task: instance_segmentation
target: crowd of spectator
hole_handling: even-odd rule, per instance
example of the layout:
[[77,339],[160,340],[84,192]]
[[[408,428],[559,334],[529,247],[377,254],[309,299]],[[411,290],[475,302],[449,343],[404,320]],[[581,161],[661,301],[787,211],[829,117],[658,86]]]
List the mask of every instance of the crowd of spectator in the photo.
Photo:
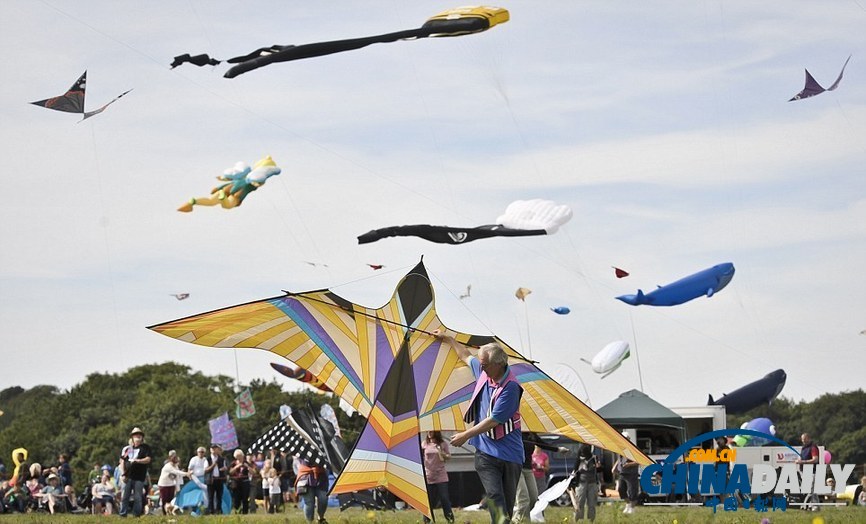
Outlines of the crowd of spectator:
[[[130,432],[128,443],[121,451],[116,465],[94,463],[87,474],[85,487],[76,494],[68,454],[58,455],[56,464],[49,466],[29,462],[26,449],[20,448],[13,452],[14,470],[8,470],[0,460],[0,513],[10,512],[87,513],[102,515],[139,516],[147,514],[173,515],[186,510],[196,514],[251,513],[259,511],[278,514],[298,505],[298,491],[304,491],[308,520],[312,521],[315,507],[318,503],[318,521],[323,524],[327,501],[328,476],[324,469],[311,467],[300,460],[273,448],[267,453],[247,454],[239,449],[234,450],[230,458],[224,458],[222,446],[213,442],[208,449],[200,446],[186,463],[174,449],[164,458],[155,457],[152,449],[145,441],[144,431],[137,427]],[[302,487],[296,490],[300,473]],[[191,492],[184,499],[181,492]],[[307,491],[314,495],[307,499]]]

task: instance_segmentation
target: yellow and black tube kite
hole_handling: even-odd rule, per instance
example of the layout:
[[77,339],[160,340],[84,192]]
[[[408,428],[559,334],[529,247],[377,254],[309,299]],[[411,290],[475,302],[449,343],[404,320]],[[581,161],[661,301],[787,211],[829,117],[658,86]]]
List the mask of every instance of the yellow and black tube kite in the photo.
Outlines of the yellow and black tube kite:
[[[419,28],[366,37],[297,45],[276,45],[260,48],[248,54],[225,60],[229,63],[237,64],[226,72],[225,77],[232,78],[247,72],[270,64],[314,57],[358,49],[377,43],[387,43],[399,40],[455,36],[481,32],[509,20],[509,12],[501,7],[484,7],[464,7],[448,10],[431,17]],[[196,55],[184,54],[175,57],[171,65],[172,69],[187,62],[199,66],[218,64],[222,61],[213,58],[206,54]]]

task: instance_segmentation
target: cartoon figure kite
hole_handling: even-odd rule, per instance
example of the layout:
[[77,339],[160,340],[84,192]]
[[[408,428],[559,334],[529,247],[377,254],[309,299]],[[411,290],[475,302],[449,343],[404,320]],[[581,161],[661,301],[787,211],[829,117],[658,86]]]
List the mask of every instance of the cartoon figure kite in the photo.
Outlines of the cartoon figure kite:
[[125,91],[104,105],[92,111],[85,111],[85,100],[86,80],[87,72],[85,71],[81,76],[69,89],[65,94],[55,97],[34,102],[31,102],[31,104],[63,112],[80,113],[84,116],[81,121],[102,112],[110,105],[131,91],[132,89]]
[[797,94],[788,101],[794,101],[803,99],[818,95],[826,91],[832,91],[836,89],[842,80],[845,68],[853,55],[849,55],[848,59],[844,62],[842,69],[834,83],[829,87],[825,89],[819,84],[817,82],[807,69],[805,71],[805,87]]
[[[248,54],[228,59],[228,63],[237,64],[225,73],[224,78],[232,78],[252,70],[274,63],[316,57],[358,49],[377,43],[386,43],[401,40],[441,37],[457,36],[481,32],[509,20],[509,13],[505,8],[486,7],[462,7],[440,13],[431,18],[420,28],[384,34],[375,36],[298,45],[275,45],[258,49]],[[192,56],[188,53],[175,57],[171,65],[172,69],[187,62],[199,66],[220,64],[220,60],[215,59],[206,54]]]
[[[329,290],[292,293],[206,313],[149,327],[167,336],[203,346],[265,349],[303,366],[368,419],[342,471],[330,491],[333,495],[383,486],[423,514],[433,517],[427,492],[420,444],[421,432],[432,430],[460,431],[466,428],[463,418],[476,382],[469,367],[460,359],[453,345],[462,344],[475,354],[478,346],[496,341],[510,356],[510,368],[523,388],[520,409],[524,431],[554,433],[614,451],[645,465],[652,461],[586,405],[499,338],[461,333],[446,329],[436,313],[433,289],[422,261],[404,277],[389,302],[378,309],[352,303]],[[442,340],[432,335],[437,330],[453,338]]]
[[182,212],[192,212],[195,205],[213,206],[219,205],[226,210],[240,206],[244,200],[249,194],[265,184],[266,180],[272,176],[280,174],[281,170],[269,155],[254,164],[252,168],[243,162],[239,162],[232,168],[225,171],[223,175],[219,175],[216,179],[227,182],[211,190],[211,195],[207,197],[193,198],[177,209]]

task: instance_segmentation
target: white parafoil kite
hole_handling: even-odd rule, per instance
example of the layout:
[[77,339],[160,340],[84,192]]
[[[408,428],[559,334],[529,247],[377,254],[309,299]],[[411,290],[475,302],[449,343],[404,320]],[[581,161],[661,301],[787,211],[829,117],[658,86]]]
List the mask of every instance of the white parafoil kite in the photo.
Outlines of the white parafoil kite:
[[496,223],[507,228],[526,230],[543,230],[548,234],[554,233],[564,224],[572,218],[573,212],[569,206],[562,204],[557,204],[553,201],[538,199],[530,200],[517,200],[508,205],[504,214],[497,218]]

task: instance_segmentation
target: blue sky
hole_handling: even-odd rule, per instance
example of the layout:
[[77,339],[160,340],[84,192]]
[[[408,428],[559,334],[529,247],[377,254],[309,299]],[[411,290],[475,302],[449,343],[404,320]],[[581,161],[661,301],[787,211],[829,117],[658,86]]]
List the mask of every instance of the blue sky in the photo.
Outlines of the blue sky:
[[[452,5],[429,2],[201,2],[9,1],[0,4],[3,83],[0,93],[0,140],[5,166],[4,203],[0,210],[0,339],[4,352],[0,386],[48,384],[69,388],[94,372],[120,372],[133,365],[175,360],[207,373],[238,374],[242,382],[274,376],[266,352],[232,351],[201,348],[161,337],[143,326],[289,291],[331,287],[350,300],[373,306],[386,302],[399,278],[423,255],[436,287],[440,318],[455,330],[497,334],[550,369],[563,362],[578,370],[596,408],[640,383],[635,357],[603,381],[581,362],[613,340],[629,340],[639,358],[645,392],[667,405],[698,405],[781,367],[789,374],[784,394],[797,400],[862,387],[866,235],[866,116],[862,29],[866,13],[862,2],[700,2],[514,2],[507,5],[512,20],[483,34],[378,45],[328,57],[273,65],[230,80],[221,78],[227,67],[168,69],[173,56],[187,52],[227,58],[270,44],[306,43],[409,29]],[[513,199],[546,198],[572,206],[574,219],[551,237],[485,240],[462,246],[442,246],[407,237],[358,246],[356,236],[376,227],[417,223],[472,225],[491,223]],[[669,309],[631,308],[612,297],[648,289],[727,260],[738,268],[731,285],[716,296]],[[198,208],[190,215],[174,211],[189,197],[206,195],[220,173],[240,160],[251,163],[269,153],[283,170],[237,209]],[[86,68],[88,110],[131,88],[135,90],[100,115],[77,125],[78,117],[31,106],[27,102],[62,94]],[[838,90],[805,101],[786,102],[803,87],[804,67],[828,87],[850,53],[854,55]],[[512,297],[519,285],[533,290],[525,305]],[[623,281],[613,278],[612,264],[633,273]],[[569,316],[555,316],[548,307],[570,306]],[[367,262],[387,265],[380,273],[368,269]],[[471,283],[471,299],[456,297]],[[190,292],[182,303],[168,294]]]

